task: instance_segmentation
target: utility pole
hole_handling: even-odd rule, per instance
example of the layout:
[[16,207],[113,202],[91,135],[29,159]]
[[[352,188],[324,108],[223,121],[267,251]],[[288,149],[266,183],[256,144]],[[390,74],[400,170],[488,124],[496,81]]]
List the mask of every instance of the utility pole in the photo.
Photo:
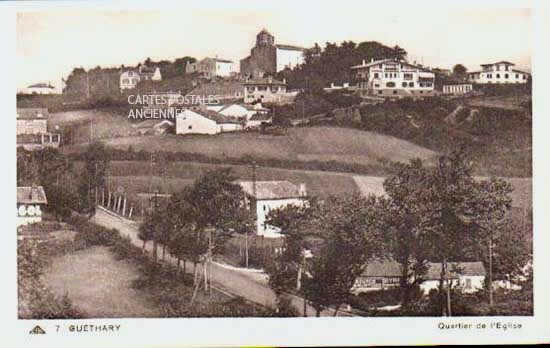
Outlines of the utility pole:
[[[257,210],[257,201],[256,197],[257,193],[256,184],[256,163],[253,159],[252,166],[252,191],[253,191],[251,203],[251,208],[253,207],[254,210]],[[249,266],[249,259],[248,238],[248,230],[246,230],[245,235],[245,260],[246,268],[250,267]]]
[[149,192],[152,192],[153,190],[153,165],[154,167],[155,156],[153,152],[150,157],[150,188]]
[[492,265],[492,234],[490,234],[489,237],[489,306],[492,307],[493,305],[493,284]]

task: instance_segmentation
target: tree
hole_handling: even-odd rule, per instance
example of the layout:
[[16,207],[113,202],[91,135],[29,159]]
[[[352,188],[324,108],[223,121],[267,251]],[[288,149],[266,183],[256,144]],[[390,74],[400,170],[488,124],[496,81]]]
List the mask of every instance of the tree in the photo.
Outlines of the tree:
[[464,65],[460,64],[456,64],[453,68],[453,74],[458,77],[463,77],[466,75],[467,71],[466,67]]
[[142,251],[143,250],[145,250],[146,244],[149,241],[153,240],[154,236],[154,230],[155,228],[154,223],[154,219],[152,213],[148,213],[145,217],[143,222],[140,224],[139,229],[138,238],[143,241]]
[[400,281],[402,292],[402,303],[406,305],[411,300],[410,296],[415,286],[421,283],[427,271],[427,262],[429,255],[421,230],[422,217],[418,212],[422,207],[422,201],[418,199],[423,193],[424,187],[423,183],[427,180],[429,173],[428,169],[423,167],[421,160],[413,160],[408,164],[399,164],[396,174],[388,177],[384,182],[384,189],[388,197],[380,199],[380,216],[385,226],[385,248],[392,259],[401,265],[402,275]]
[[[293,284],[288,278],[296,274],[297,287],[306,299],[312,302],[319,316],[322,309],[336,304],[335,316],[339,307],[347,298],[357,278],[365,268],[368,261],[375,256],[379,249],[380,235],[378,217],[377,199],[373,196],[366,198],[356,195],[343,198],[330,197],[322,203],[318,202],[304,207],[287,208],[270,216],[270,223],[278,223],[286,230],[285,250],[279,259],[279,264],[270,268],[270,284],[275,291]],[[319,241],[320,249],[312,251],[312,257],[307,258],[305,252],[305,244],[307,236],[314,237]],[[298,269],[297,273],[291,271]]]
[[89,144],[82,156],[84,163],[84,167],[80,176],[79,191],[83,205],[80,210],[88,210],[92,212],[94,211],[95,204],[93,194],[97,194],[99,188],[104,187],[109,163],[109,154],[104,144],[100,142],[94,142]]
[[[185,233],[185,237],[179,235],[178,240],[184,240],[189,243],[190,259],[196,264],[203,261],[205,288],[208,289],[208,277],[207,266],[211,263],[213,255],[222,252],[225,243],[232,231],[242,229],[243,219],[239,218],[248,214],[243,203],[244,194],[240,186],[234,183],[235,179],[232,174],[230,168],[207,172],[199,177],[192,186],[184,189],[171,197],[169,214],[173,217],[174,230]],[[195,284],[198,277],[195,271]],[[172,246],[173,249],[178,249],[178,246]]]

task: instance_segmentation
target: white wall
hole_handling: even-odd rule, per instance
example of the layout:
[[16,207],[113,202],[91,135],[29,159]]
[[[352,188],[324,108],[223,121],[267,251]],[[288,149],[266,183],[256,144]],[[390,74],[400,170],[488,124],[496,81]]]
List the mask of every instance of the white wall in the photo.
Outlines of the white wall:
[[[528,74],[524,73],[517,72],[511,71],[483,71],[475,74],[474,76],[470,75],[470,81],[481,84],[486,84],[491,83],[495,84],[518,83],[527,83],[528,78]],[[506,74],[508,74],[508,78],[506,78]]]
[[285,69],[287,66],[292,69],[293,68],[300,64],[303,64],[304,60],[303,52],[299,50],[292,50],[277,48],[276,51],[276,66],[277,64],[276,71],[278,72]]
[[190,110],[186,110],[176,116],[176,134],[215,134],[219,132],[219,129],[215,121],[209,119]]
[[259,200],[256,201],[257,223],[257,234],[262,235],[269,238],[274,238],[281,237],[281,233],[278,233],[278,229],[271,226],[264,226],[266,218],[270,211],[279,208],[292,204],[297,206],[301,206],[304,204],[304,200],[301,198],[289,198],[287,199]]
[[[459,285],[465,293],[472,293],[477,291],[483,288],[484,284],[484,276],[471,276],[459,275]],[[419,285],[424,294],[428,294],[432,289],[439,289],[439,280],[426,280]],[[470,288],[466,287],[468,278],[472,284]],[[457,280],[453,280],[453,287],[456,286]]]
[[231,123],[220,123],[222,124],[217,124],[217,133],[230,132],[242,130],[242,128],[243,128],[241,124]]
[[233,71],[233,63],[216,61],[216,70],[215,74],[218,76],[227,77],[231,76],[231,74]]
[[132,89],[136,87],[140,80],[139,74],[137,74],[137,72],[130,71],[126,71],[120,75],[120,89]]

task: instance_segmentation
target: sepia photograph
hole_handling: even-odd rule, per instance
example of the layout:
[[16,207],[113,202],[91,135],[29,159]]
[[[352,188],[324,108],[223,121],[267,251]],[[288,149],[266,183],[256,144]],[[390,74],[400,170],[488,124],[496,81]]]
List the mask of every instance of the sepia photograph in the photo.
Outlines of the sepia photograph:
[[[440,321],[456,317],[491,317],[491,329],[516,333],[522,329],[522,318],[534,318],[533,125],[533,80],[537,79],[532,68],[534,10],[524,1],[513,7],[459,7],[441,6],[373,8],[371,2],[351,2],[339,7],[308,2],[284,6],[237,1],[234,6],[141,7],[76,6],[22,7],[15,12],[15,80],[16,108],[5,112],[16,120],[16,151],[17,319],[29,322],[30,335],[54,331],[41,320],[68,319],[68,332],[116,333],[127,318],[275,318],[279,320],[329,318],[439,318],[435,330],[473,329],[461,321]],[[113,319],[108,322],[82,319]]]

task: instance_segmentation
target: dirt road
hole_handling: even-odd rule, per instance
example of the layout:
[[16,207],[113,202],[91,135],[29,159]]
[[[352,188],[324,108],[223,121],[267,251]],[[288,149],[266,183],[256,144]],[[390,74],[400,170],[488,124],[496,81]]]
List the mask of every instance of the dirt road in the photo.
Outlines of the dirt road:
[[[224,290],[234,295],[243,297],[250,301],[269,307],[274,307],[276,299],[275,293],[271,290],[267,284],[267,279],[264,274],[228,268],[213,262],[211,269],[212,282],[215,287],[219,289]],[[131,221],[120,217],[98,206],[96,214],[92,219],[93,222],[108,228],[116,228],[124,236],[128,236],[135,245],[141,247],[143,243],[138,237],[138,228],[137,224]],[[303,311],[303,299],[293,295],[292,304],[302,313]],[[177,260],[166,252],[166,261],[176,265]],[[315,316],[315,309],[309,305],[307,307],[307,316]],[[330,309],[322,312],[321,316],[334,316],[334,311]],[[193,271],[193,264],[189,263],[185,266],[188,273]],[[153,247],[151,243],[147,243],[146,250],[152,254]],[[345,312],[339,312],[339,315],[350,316]],[[199,264],[199,273],[203,267]]]

